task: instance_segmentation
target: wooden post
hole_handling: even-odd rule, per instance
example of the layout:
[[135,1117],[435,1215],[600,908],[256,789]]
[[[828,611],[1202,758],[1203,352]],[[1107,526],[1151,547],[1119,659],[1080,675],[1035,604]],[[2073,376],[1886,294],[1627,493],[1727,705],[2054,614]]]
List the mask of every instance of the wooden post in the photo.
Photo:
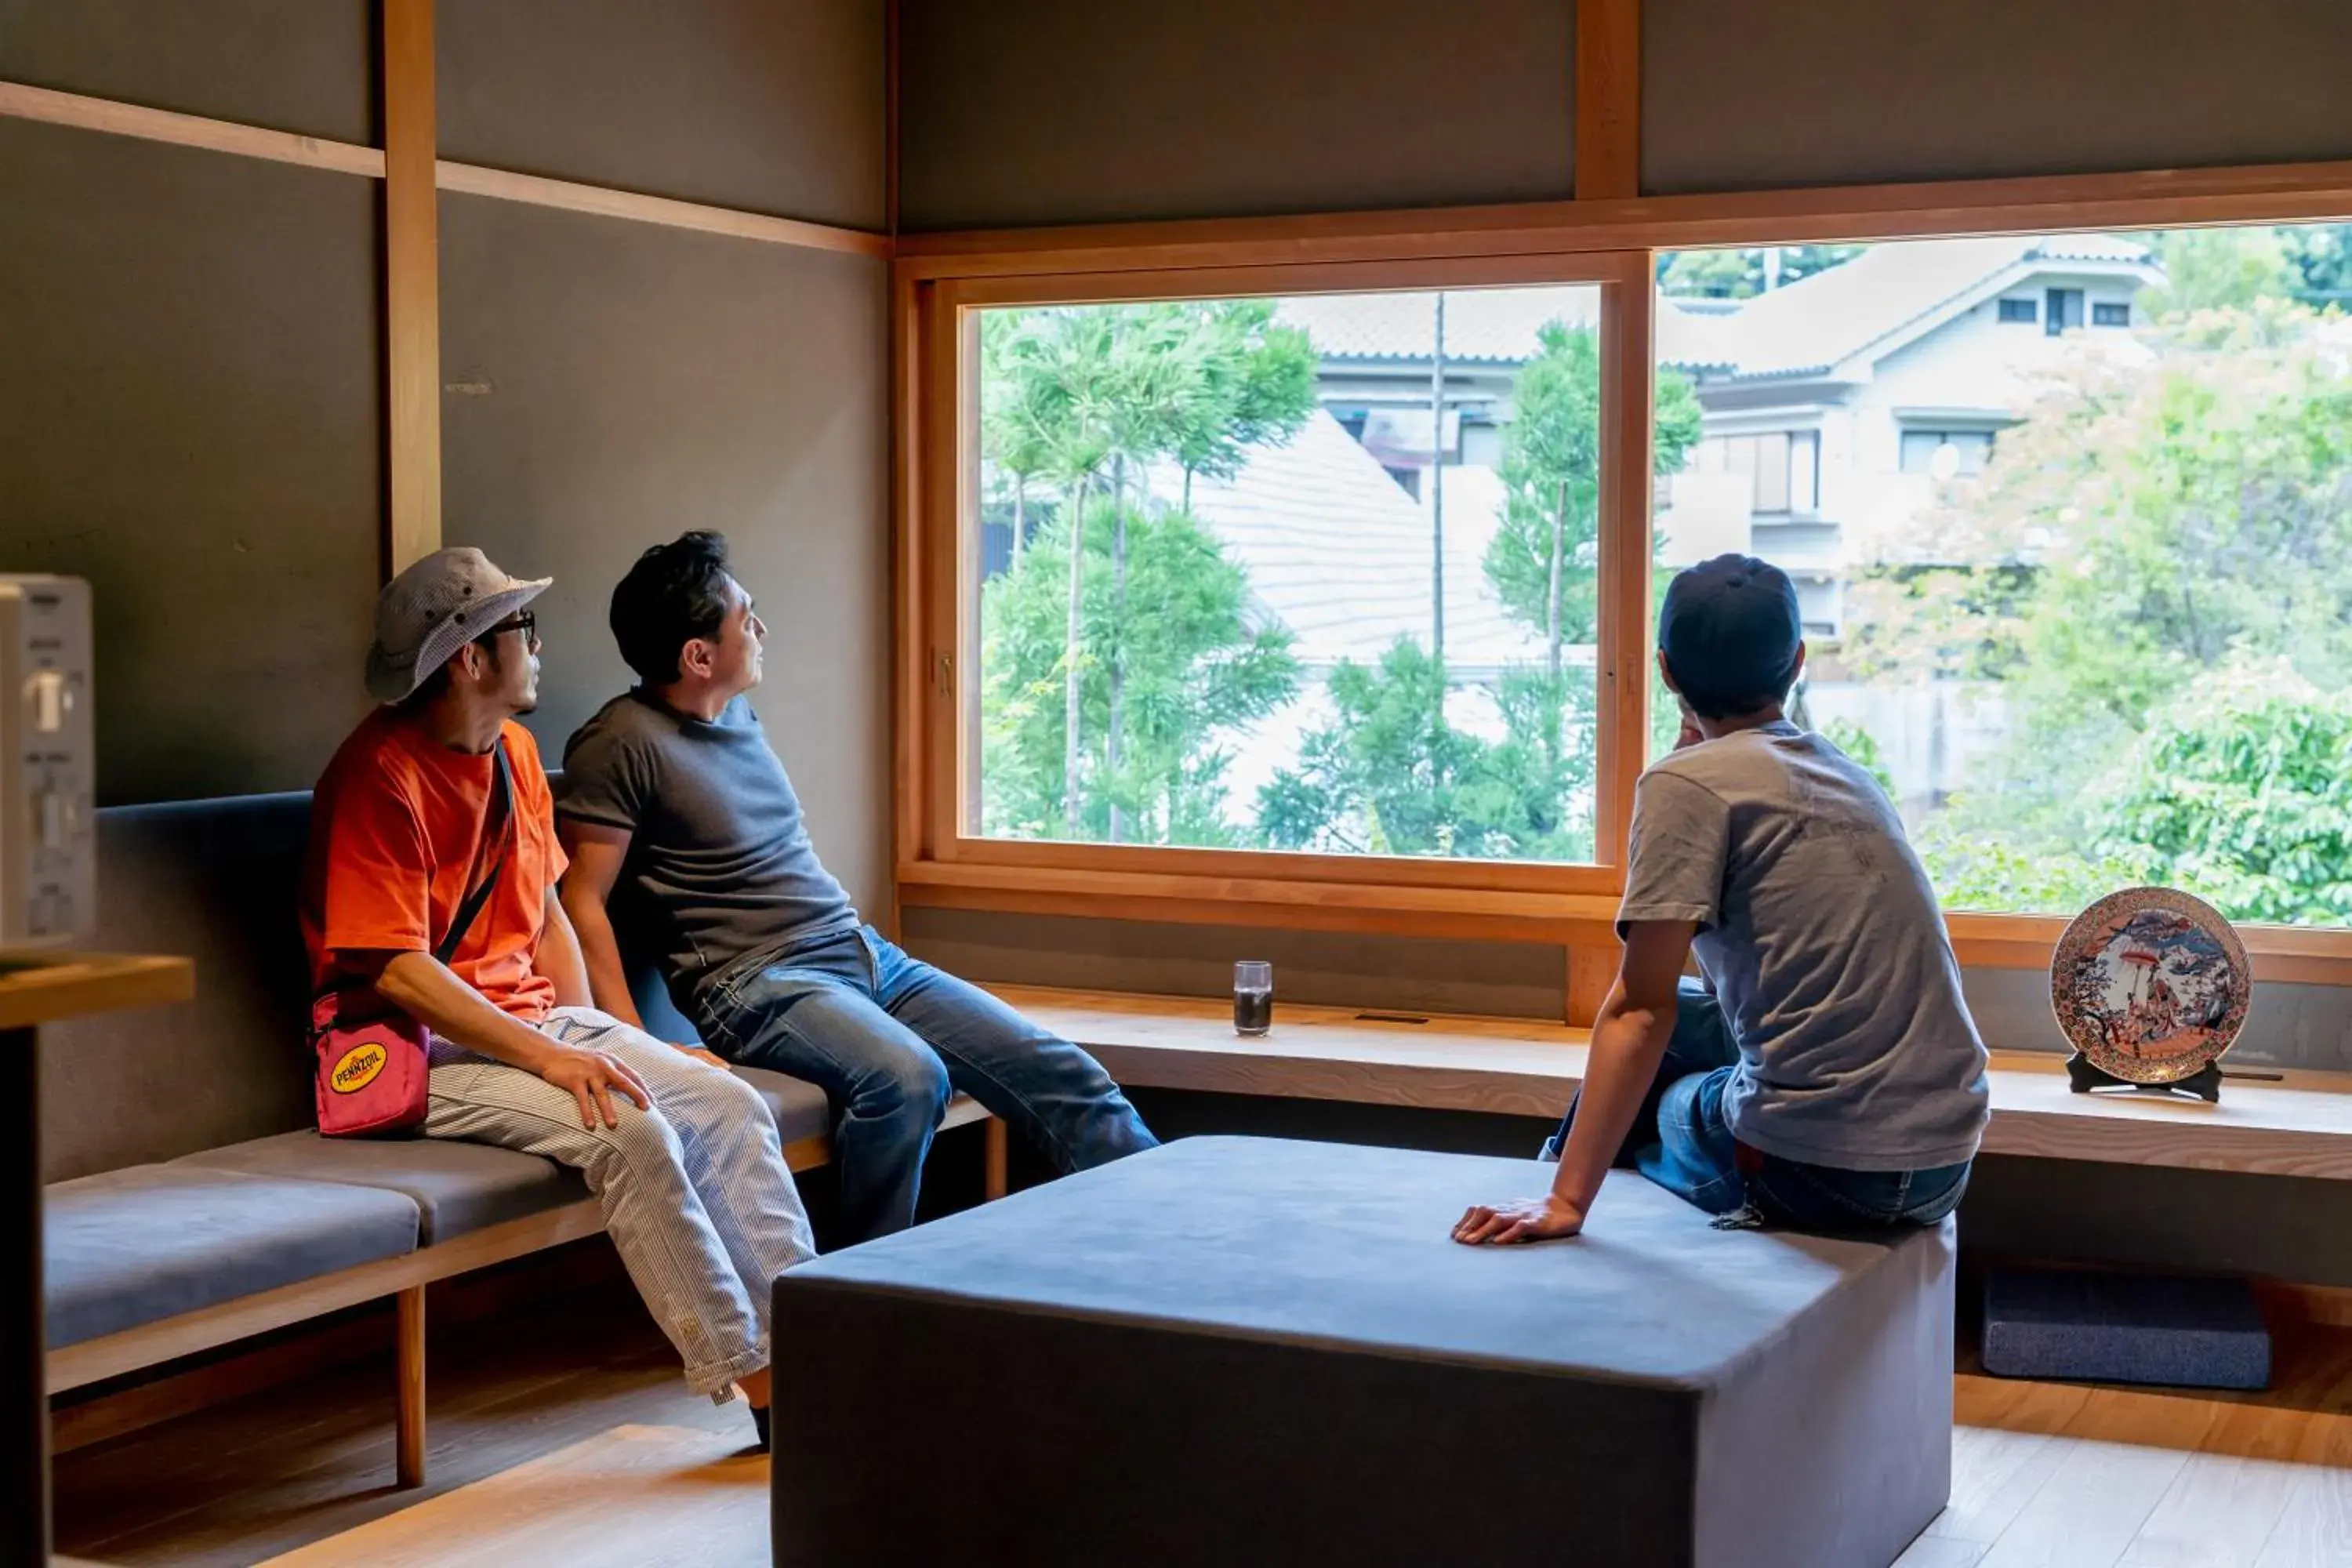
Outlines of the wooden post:
[[1597,628],[1601,664],[1599,714],[1606,763],[1596,784],[1596,858],[1602,865],[1623,866],[1627,857],[1636,782],[1647,763],[1649,696],[1652,667],[1649,633],[1654,292],[1648,253],[1637,251],[1608,289],[1601,361],[1605,393],[1601,412],[1601,540]]
[[27,1026],[0,1030],[0,1114],[9,1121],[4,1136],[7,1189],[0,1205],[0,1289],[5,1289],[5,1342],[0,1342],[0,1421],[6,1423],[0,1442],[0,1563],[46,1565],[50,1549],[49,1452],[43,1283],[42,1187],[39,1134],[37,1030]]
[[984,1123],[985,1152],[984,1158],[984,1196],[991,1201],[1006,1196],[1009,1184],[1009,1138],[1007,1125],[1001,1118],[992,1117]]
[[425,1485],[426,1429],[425,1403],[426,1347],[425,1286],[419,1284],[397,1293],[396,1365],[397,1369],[396,1478],[400,1489],[414,1489]]
[[1640,195],[1640,109],[1642,71],[1640,37],[1642,0],[1580,0],[1576,7],[1576,98],[1575,195],[1579,200],[1632,198]]
[[1565,1022],[1572,1026],[1589,1028],[1594,1025],[1600,1009],[1616,978],[1621,956],[1617,948],[1571,946],[1567,951],[1567,969]]
[[440,377],[438,332],[436,142],[433,0],[383,0],[383,89],[385,166],[385,304],[390,520],[385,551],[387,574],[392,575],[441,547]]

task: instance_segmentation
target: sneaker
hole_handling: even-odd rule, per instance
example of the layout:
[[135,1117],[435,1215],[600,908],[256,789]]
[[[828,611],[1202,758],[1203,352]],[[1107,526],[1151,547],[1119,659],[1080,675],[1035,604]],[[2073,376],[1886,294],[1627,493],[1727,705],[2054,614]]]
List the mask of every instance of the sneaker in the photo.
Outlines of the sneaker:
[[759,1448],[763,1453],[772,1452],[771,1427],[771,1407],[754,1406],[750,1410],[757,1433]]

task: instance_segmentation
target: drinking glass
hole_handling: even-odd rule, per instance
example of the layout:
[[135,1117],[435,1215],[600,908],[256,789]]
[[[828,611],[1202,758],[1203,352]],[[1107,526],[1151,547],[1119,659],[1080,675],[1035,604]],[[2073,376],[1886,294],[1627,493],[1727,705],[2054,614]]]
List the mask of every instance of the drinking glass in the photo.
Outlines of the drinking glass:
[[1246,961],[1235,963],[1234,982],[1234,1027],[1237,1034],[1246,1037],[1263,1037],[1270,1031],[1274,1000],[1272,964],[1265,962]]

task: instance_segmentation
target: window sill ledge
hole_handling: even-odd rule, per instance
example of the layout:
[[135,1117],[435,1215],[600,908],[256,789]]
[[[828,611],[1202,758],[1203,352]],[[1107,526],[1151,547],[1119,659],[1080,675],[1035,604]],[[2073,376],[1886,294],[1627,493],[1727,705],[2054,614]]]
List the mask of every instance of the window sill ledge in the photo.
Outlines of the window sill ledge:
[[[1247,1040],[1233,1034],[1229,1004],[1202,999],[995,985],[988,989],[1039,1024],[1089,1048],[1122,1085],[1557,1119],[1582,1077],[1590,1032],[1542,1021],[1437,1016],[1414,1024],[1393,1015],[1282,1003],[1269,1036]],[[2059,1058],[2047,1053],[1996,1051],[1992,1069],[1993,1116],[1983,1146],[1988,1153],[2352,1181],[2352,1076],[2292,1071],[2278,1083],[2231,1081],[2218,1107],[2183,1099],[2073,1094]]]

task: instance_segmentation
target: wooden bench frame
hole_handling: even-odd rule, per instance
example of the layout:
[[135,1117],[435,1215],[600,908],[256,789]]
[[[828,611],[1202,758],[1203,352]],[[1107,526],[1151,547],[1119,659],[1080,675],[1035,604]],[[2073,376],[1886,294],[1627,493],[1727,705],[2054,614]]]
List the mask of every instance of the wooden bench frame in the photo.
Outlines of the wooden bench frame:
[[[47,1386],[52,1395],[388,1297],[397,1300],[396,1472],[400,1488],[418,1488],[425,1479],[426,1403],[425,1286],[601,1233],[605,1228],[598,1200],[587,1199],[489,1226],[408,1252],[53,1350],[47,1355]],[[1005,1124],[961,1094],[949,1102],[941,1131],[982,1121],[986,1125],[984,1191],[991,1200],[1006,1191],[1009,1147]],[[820,1134],[785,1146],[786,1164],[796,1173],[830,1163],[830,1139]]]

